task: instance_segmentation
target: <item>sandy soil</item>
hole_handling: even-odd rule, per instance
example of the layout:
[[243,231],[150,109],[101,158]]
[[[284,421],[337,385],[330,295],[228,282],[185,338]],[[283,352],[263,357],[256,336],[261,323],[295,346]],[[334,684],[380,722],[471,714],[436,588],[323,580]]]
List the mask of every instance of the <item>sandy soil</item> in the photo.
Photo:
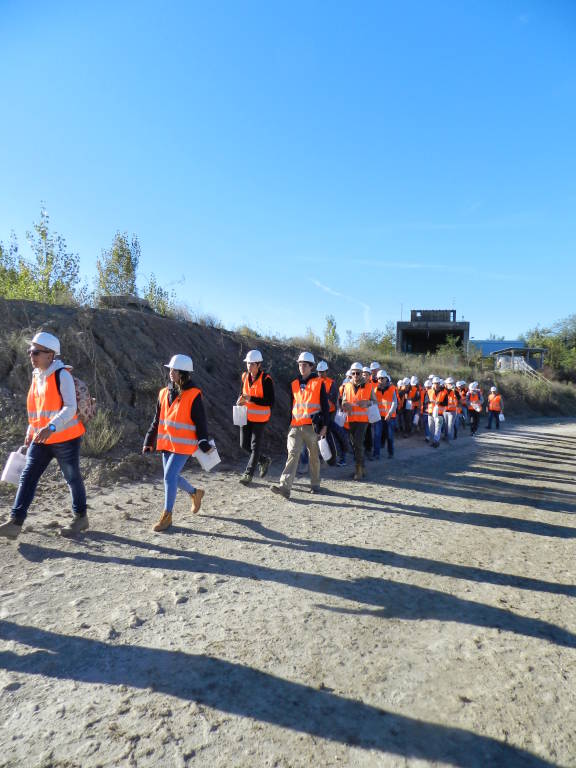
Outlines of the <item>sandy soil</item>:
[[[68,516],[66,491],[56,475],[47,478],[19,542],[0,544],[0,765],[5,766],[107,766],[307,767],[312,766],[576,766],[576,622],[574,546],[576,424],[566,422],[513,427],[431,450],[418,438],[399,442],[395,460],[369,464],[369,481],[352,483],[349,468],[326,469],[323,496],[308,496],[306,479],[300,479],[289,502],[270,493],[268,477],[245,489],[230,468],[203,475],[195,467],[187,474],[207,491],[201,515],[191,517],[186,499],[179,497],[175,512],[177,524],[167,535],[149,531],[162,506],[161,481],[89,489],[92,531],[77,540],[62,540],[57,529]],[[276,461],[269,480],[277,478],[282,462]]]

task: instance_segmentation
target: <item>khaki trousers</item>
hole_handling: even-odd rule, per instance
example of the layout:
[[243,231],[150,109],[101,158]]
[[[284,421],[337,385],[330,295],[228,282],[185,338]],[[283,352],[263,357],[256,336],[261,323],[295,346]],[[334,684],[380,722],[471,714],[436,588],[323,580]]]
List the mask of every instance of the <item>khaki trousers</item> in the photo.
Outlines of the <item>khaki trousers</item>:
[[311,487],[318,487],[320,484],[320,465],[318,443],[318,438],[312,425],[303,425],[305,426],[292,427],[288,433],[287,442],[288,457],[284,469],[280,478],[280,484],[290,491],[295,477],[302,448],[304,444],[309,452],[309,467]]

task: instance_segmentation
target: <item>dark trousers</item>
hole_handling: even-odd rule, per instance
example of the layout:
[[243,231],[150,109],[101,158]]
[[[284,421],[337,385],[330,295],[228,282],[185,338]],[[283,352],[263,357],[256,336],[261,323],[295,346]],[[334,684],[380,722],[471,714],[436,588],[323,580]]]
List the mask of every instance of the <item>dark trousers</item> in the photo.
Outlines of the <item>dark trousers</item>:
[[372,430],[368,430],[369,423],[365,422],[349,422],[349,435],[355,462],[355,463],[364,466],[364,451],[366,432]]
[[488,411],[488,418],[487,429],[491,429],[493,419],[495,422],[495,428],[498,429],[500,428],[500,418],[499,420],[500,412],[498,411]]
[[250,453],[250,455],[246,469],[246,473],[253,475],[257,466],[263,459],[268,458],[261,452],[264,430],[268,422],[248,422],[247,425],[240,428],[240,445],[242,449]]
[[471,434],[475,434],[478,430],[480,414],[476,411],[472,409],[469,409],[468,414],[469,414],[469,418]]
[[389,456],[394,456],[394,436],[396,423],[396,419],[391,419],[387,421],[383,419],[382,424],[382,436],[381,441],[383,447],[387,446],[387,451]]
[[347,431],[344,427],[338,426],[332,418],[328,430],[332,433],[339,454],[339,458],[345,460],[346,453],[349,446]]
[[86,513],[86,494],[84,485],[80,472],[79,458],[82,437],[71,440],[52,444],[30,443],[27,454],[27,461],[21,476],[16,496],[11,512],[11,519],[20,525],[25,519],[29,508],[34,498],[38,482],[53,458],[57,460],[61,471],[68,485],[72,499],[72,508],[75,515],[83,517]]

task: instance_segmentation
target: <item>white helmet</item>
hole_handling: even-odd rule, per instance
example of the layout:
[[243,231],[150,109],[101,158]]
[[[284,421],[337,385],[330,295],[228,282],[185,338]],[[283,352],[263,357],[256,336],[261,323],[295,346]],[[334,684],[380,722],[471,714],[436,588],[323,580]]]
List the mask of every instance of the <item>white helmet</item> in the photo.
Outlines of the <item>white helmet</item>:
[[479,389],[479,383],[476,381],[474,381],[470,383],[469,388],[470,390],[474,390]]
[[442,382],[441,378],[437,376],[434,376],[432,379],[432,384],[441,384]]
[[192,372],[193,370],[193,361],[189,356],[181,354],[176,354],[171,358],[169,363],[163,366],[173,370]]
[[377,362],[375,361],[370,364],[370,370],[372,371],[376,371],[380,369],[380,364]]
[[431,387],[432,383],[433,382],[429,379],[426,379],[424,383],[424,387],[427,389]]
[[445,380],[445,384],[448,385],[454,385],[455,383],[454,378],[452,377],[447,377]]
[[369,367],[367,366],[363,366],[363,372],[367,373],[371,373],[371,371]]
[[350,373],[354,371],[362,371],[363,369],[363,365],[359,362],[354,362],[350,367]]
[[410,380],[410,384],[413,386],[414,386],[418,385],[419,381],[418,377],[414,375],[413,375]]
[[299,356],[297,362],[305,362],[309,363],[313,365],[315,361],[313,354],[310,352],[302,352]]
[[456,386],[460,388],[466,386],[466,382],[464,380],[460,380],[456,382]]
[[327,371],[328,369],[328,362],[322,360],[318,362],[317,367],[317,371]]
[[258,350],[250,350],[245,357],[244,362],[249,363],[256,363],[263,362],[263,358],[261,352]]
[[497,392],[497,388],[496,386],[492,386],[490,389],[490,392]]
[[403,386],[404,382],[403,379],[399,379],[397,382],[397,387],[399,387]]
[[52,351],[57,355],[60,355],[60,344],[59,339],[55,336],[47,332],[42,331],[42,332],[37,333],[29,343],[32,344],[37,344],[43,346]]
[[404,385],[407,386],[411,384],[410,379],[409,377],[405,377],[403,380]]
[[390,379],[390,378],[388,374],[384,369],[381,369],[378,371],[377,378],[383,378]]
[[429,380],[433,381],[433,379],[437,376],[434,374],[430,374],[428,377]]

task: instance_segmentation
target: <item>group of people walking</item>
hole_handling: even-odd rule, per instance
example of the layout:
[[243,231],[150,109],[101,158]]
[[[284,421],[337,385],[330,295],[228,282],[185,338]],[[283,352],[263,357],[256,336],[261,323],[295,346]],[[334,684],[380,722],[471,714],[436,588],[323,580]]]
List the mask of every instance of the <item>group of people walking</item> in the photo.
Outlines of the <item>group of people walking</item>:
[[[378,460],[384,448],[391,459],[394,455],[395,434],[422,433],[433,448],[439,447],[441,439],[456,440],[461,424],[469,424],[471,434],[476,435],[485,400],[477,381],[470,383],[431,375],[421,387],[417,376],[407,377],[393,384],[389,375],[376,361],[367,366],[354,362],[340,385],[330,375],[327,361],[316,362],[312,352],[302,352],[297,360],[299,374],[291,383],[291,420],[287,440],[287,459],[278,483],[270,486],[273,493],[288,499],[301,460],[309,466],[310,493],[320,493],[320,448],[329,463],[345,467],[349,451],[354,456],[354,480],[366,478],[365,460]],[[71,492],[73,518],[60,532],[65,536],[73,536],[89,529],[85,489],[80,470],[80,447],[85,428],[79,415],[75,380],[60,357],[60,340],[44,330],[33,337],[28,350],[33,372],[27,400],[28,427],[25,439],[26,459],[9,519],[0,525],[0,537],[16,539],[20,534],[39,481],[52,459],[56,459]],[[160,389],[152,421],[144,439],[142,453],[162,451],[164,478],[164,508],[153,530],[160,533],[170,528],[178,488],[189,496],[191,513],[199,512],[205,491],[190,484],[181,474],[188,459],[198,451],[209,453],[215,449],[209,435],[202,393],[192,380],[193,360],[185,354],[175,354],[165,366],[169,369],[169,384]],[[274,381],[263,368],[263,356],[259,350],[248,351],[237,405],[245,409],[245,422],[240,428],[240,444],[250,457],[238,481],[248,487],[255,474],[265,478],[272,459],[263,451],[265,431],[275,402]],[[487,397],[488,429],[499,427],[503,417],[503,401],[495,386]]]

